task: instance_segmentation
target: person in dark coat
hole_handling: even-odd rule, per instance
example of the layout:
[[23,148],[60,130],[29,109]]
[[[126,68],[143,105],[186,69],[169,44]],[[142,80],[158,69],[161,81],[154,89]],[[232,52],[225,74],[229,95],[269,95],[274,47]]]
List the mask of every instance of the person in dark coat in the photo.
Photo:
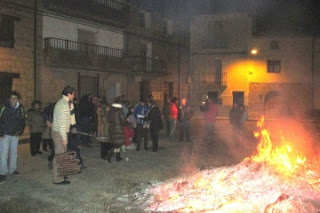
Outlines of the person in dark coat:
[[166,130],[166,136],[169,136],[170,130],[170,121],[169,117],[170,111],[170,106],[169,108],[171,100],[169,97],[165,97],[164,100],[165,100],[164,103],[162,110],[162,114],[165,122]]
[[190,121],[194,113],[190,106],[187,104],[186,99],[187,98],[182,98],[181,100],[181,104],[180,104],[178,113],[179,127],[179,141],[183,141],[184,140],[184,136],[186,135],[186,139],[189,143],[191,141],[190,134]]
[[241,132],[241,128],[243,121],[242,123],[243,115],[243,111],[239,105],[238,103],[234,103],[232,108],[229,113],[229,119],[231,126],[232,124],[233,134],[233,141],[237,144],[239,143],[239,139]]
[[48,166],[51,170],[53,167],[53,159],[55,154],[54,149],[53,140],[51,136],[52,129],[53,115],[54,107],[56,103],[56,102],[52,103],[49,103],[47,107],[45,108],[44,112],[44,116],[47,127],[42,136],[43,140],[47,143],[49,144],[49,148],[51,149],[51,152],[49,156],[48,157]]
[[[70,131],[68,134],[68,139],[67,150],[76,152],[77,156],[77,158],[79,161],[79,163],[81,170],[84,169],[83,161],[80,150],[77,145],[78,145],[78,140],[79,138],[77,132],[77,122],[74,123],[74,124],[70,126]],[[74,101],[70,101],[71,116],[75,116],[76,121],[78,120],[76,119],[78,115],[76,114],[78,113],[77,106],[77,101],[76,97],[72,100]]]
[[[42,139],[42,135],[45,129],[45,122],[43,112],[41,109],[41,102],[38,100],[34,100],[32,103],[31,107],[28,111],[27,114],[27,122],[29,126],[30,132],[30,151],[32,156],[34,156],[37,154],[43,154],[40,150],[40,146]],[[45,147],[42,148],[45,149]]]
[[20,94],[14,91],[12,91],[9,98],[8,102],[4,105],[0,107],[0,168],[0,184],[6,181],[7,174],[16,175],[20,175],[20,172],[16,171],[17,165],[17,159],[18,155],[17,151],[19,139],[19,136],[21,136],[25,127],[25,114],[22,106],[19,102]]
[[[53,149],[53,141],[51,136],[51,132],[53,115],[54,104],[50,103],[49,102],[45,108],[44,109],[43,115],[44,114],[45,129],[42,135],[42,136],[43,151],[47,151],[46,152],[50,150],[51,152]],[[49,150],[48,148],[49,146]]]
[[[79,105],[78,130],[85,133],[90,134],[91,126],[91,124],[90,119],[93,117],[94,113],[94,103],[93,105],[91,98],[93,98],[89,95],[86,95],[81,98]],[[89,142],[90,144],[90,137],[86,135],[81,135],[80,138],[81,144],[86,147],[90,147]]]
[[140,102],[136,107],[134,113],[134,117],[136,118],[137,122],[136,134],[137,136],[137,146],[136,151],[139,151],[140,149],[140,145],[143,138],[144,141],[144,149],[147,150],[148,150],[148,129],[146,128],[145,121],[145,117],[147,114],[149,110],[149,106],[147,104],[145,99],[143,98],[141,98]]
[[105,141],[100,141],[100,155],[103,160],[108,160],[111,162],[110,159],[108,159],[108,151],[110,151],[113,147],[114,149],[114,144],[110,143],[109,128],[109,124],[108,119],[107,121],[109,111],[111,106],[109,104],[105,103],[104,103],[97,109],[98,121],[97,137],[104,137],[105,139]]
[[160,110],[154,101],[151,100],[153,99],[149,99],[148,102],[148,104],[150,108],[145,119],[145,121],[150,123],[149,129],[150,131],[152,142],[153,145],[152,150],[153,152],[157,152],[158,148],[158,145],[159,131],[164,128],[163,127],[162,119]]
[[120,98],[116,98],[111,106],[111,107],[108,114],[107,119],[109,123],[109,128],[110,142],[115,145],[113,146],[111,150],[108,151],[107,159],[111,164],[111,159],[113,155],[113,153],[115,153],[117,162],[122,160],[122,159],[120,155],[120,150],[121,146],[125,144],[125,139],[124,135],[123,128],[126,123],[126,122],[122,107],[121,100]]

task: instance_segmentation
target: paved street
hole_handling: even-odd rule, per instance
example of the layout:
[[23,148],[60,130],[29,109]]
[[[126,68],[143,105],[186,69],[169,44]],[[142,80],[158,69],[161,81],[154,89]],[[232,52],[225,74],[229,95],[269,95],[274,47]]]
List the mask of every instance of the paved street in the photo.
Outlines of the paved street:
[[[160,141],[160,150],[156,153],[144,150],[137,151],[129,150],[121,155],[129,161],[116,162],[114,158],[112,164],[99,158],[100,147],[98,143],[89,148],[81,148],[81,154],[87,167],[81,174],[74,175],[69,177],[71,185],[59,186],[52,184],[52,172],[47,166],[47,153],[33,157],[29,154],[29,144],[19,144],[19,150],[18,169],[23,175],[16,177],[9,176],[6,182],[0,186],[0,194],[5,196],[0,196],[0,212],[66,212],[143,212],[134,206],[135,203],[131,196],[138,185],[146,185],[151,182],[163,181],[183,175],[188,175],[201,169],[208,169],[212,167],[228,166],[237,163],[254,152],[256,143],[253,138],[243,140],[240,145],[236,145],[231,142],[229,120],[219,120],[217,124],[215,142],[209,146],[202,138],[203,132],[203,125],[201,119],[194,118],[193,123],[194,136],[192,142],[169,142],[162,131]],[[250,128],[254,128],[255,122],[248,122],[246,126],[246,133],[251,132]]]

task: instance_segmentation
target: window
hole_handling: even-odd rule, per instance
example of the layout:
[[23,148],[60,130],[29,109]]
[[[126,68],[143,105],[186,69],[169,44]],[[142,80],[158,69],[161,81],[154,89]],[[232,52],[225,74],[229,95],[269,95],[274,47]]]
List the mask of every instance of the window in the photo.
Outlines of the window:
[[78,42],[86,43],[91,44],[95,44],[95,32],[90,31],[81,29],[78,29]]
[[142,27],[144,28],[145,26],[145,14],[143,13],[138,13],[137,16],[137,26]]
[[146,12],[145,15],[145,27],[146,29],[150,29],[151,28],[152,20],[151,13],[150,12]]
[[10,16],[5,15],[1,15],[0,18],[0,46],[4,47],[8,47],[13,48],[14,46],[15,39],[14,38],[14,24],[15,18]]
[[174,26],[173,25],[173,21],[171,20],[167,20],[167,33],[168,35],[172,35],[173,34],[173,30]]
[[95,41],[95,32],[93,32],[81,29],[78,29],[78,34],[79,50],[82,52],[87,52],[94,53],[95,51],[95,45],[94,47]]
[[201,79],[202,83],[206,83],[211,84],[221,85],[222,81],[222,77],[221,72],[222,74],[221,60],[209,60],[207,64],[207,69],[202,72],[201,75]]
[[9,95],[12,90],[12,86],[13,78],[20,78],[20,75],[16,73],[0,72],[0,105],[5,103],[5,102],[9,96]]
[[221,21],[209,21],[208,26],[208,31],[206,48],[210,48],[215,49],[215,48],[219,49],[224,48],[223,33],[223,22]]
[[240,91],[234,91],[232,92],[233,96],[233,104],[237,103],[239,105],[244,105],[244,92]]
[[273,40],[273,41],[270,42],[270,48],[273,50],[278,50],[279,48],[279,43],[278,42]]
[[89,94],[89,93],[94,95],[98,95],[99,85],[99,76],[83,76],[78,73],[78,96],[79,98],[83,96],[84,95]]
[[267,72],[270,73],[280,73],[281,71],[281,61],[279,60],[268,60],[267,63]]
[[154,24],[156,32],[161,33],[163,35],[167,33],[167,24],[166,20],[165,20],[161,18],[155,18],[154,20]]

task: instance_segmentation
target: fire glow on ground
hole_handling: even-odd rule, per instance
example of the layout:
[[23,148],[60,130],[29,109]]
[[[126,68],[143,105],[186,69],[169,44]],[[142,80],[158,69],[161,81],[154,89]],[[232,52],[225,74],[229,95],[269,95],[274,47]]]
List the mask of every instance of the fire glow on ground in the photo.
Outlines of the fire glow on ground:
[[143,205],[144,210],[150,212],[179,212],[183,213],[192,212],[241,212],[245,213],[252,212],[259,212],[267,213],[271,212],[296,213],[320,213],[320,164],[319,159],[313,156],[309,159],[293,148],[287,140],[283,137],[281,142],[276,146],[272,144],[269,131],[263,127],[264,117],[257,124],[258,130],[254,135],[260,139],[258,147],[257,154],[245,159],[238,165],[201,171],[188,177],[181,178],[155,185],[150,188],[146,189],[143,193],[148,195],[149,198]]

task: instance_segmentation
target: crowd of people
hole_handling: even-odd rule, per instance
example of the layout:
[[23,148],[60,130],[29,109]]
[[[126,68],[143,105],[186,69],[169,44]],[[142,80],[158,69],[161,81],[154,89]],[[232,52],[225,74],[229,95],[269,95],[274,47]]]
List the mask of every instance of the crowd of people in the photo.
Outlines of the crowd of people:
[[[48,158],[48,167],[53,170],[53,184],[70,184],[66,177],[59,176],[55,156],[71,151],[76,152],[81,170],[85,168],[78,146],[89,147],[94,139],[101,143],[100,157],[111,164],[113,155],[117,161],[122,161],[121,153],[129,149],[140,151],[143,142],[143,149],[149,150],[148,138],[151,137],[152,145],[152,152],[157,152],[159,147],[159,131],[166,126],[166,134],[171,142],[182,141],[191,141],[191,126],[190,122],[194,112],[185,98],[179,100],[175,97],[166,99],[161,112],[151,94],[146,98],[141,98],[137,104],[131,106],[124,96],[116,97],[111,104],[106,99],[89,94],[83,96],[78,103],[76,98],[75,89],[67,85],[63,90],[61,99],[54,103],[48,103],[42,111],[42,103],[38,100],[33,101],[30,109],[25,113],[23,107],[19,102],[20,96],[18,92],[12,92],[7,103],[0,107],[0,183],[5,182],[7,175],[20,175],[16,165],[19,137],[23,131],[27,122],[30,132],[30,150],[31,156],[42,154],[42,151],[51,152]],[[209,97],[200,109],[204,113],[205,123],[205,137],[209,144],[213,140],[214,128],[218,111],[215,102]],[[230,112],[230,120],[236,135],[244,119],[244,108],[234,106]],[[175,133],[177,126],[179,130],[179,139],[175,138]]]

